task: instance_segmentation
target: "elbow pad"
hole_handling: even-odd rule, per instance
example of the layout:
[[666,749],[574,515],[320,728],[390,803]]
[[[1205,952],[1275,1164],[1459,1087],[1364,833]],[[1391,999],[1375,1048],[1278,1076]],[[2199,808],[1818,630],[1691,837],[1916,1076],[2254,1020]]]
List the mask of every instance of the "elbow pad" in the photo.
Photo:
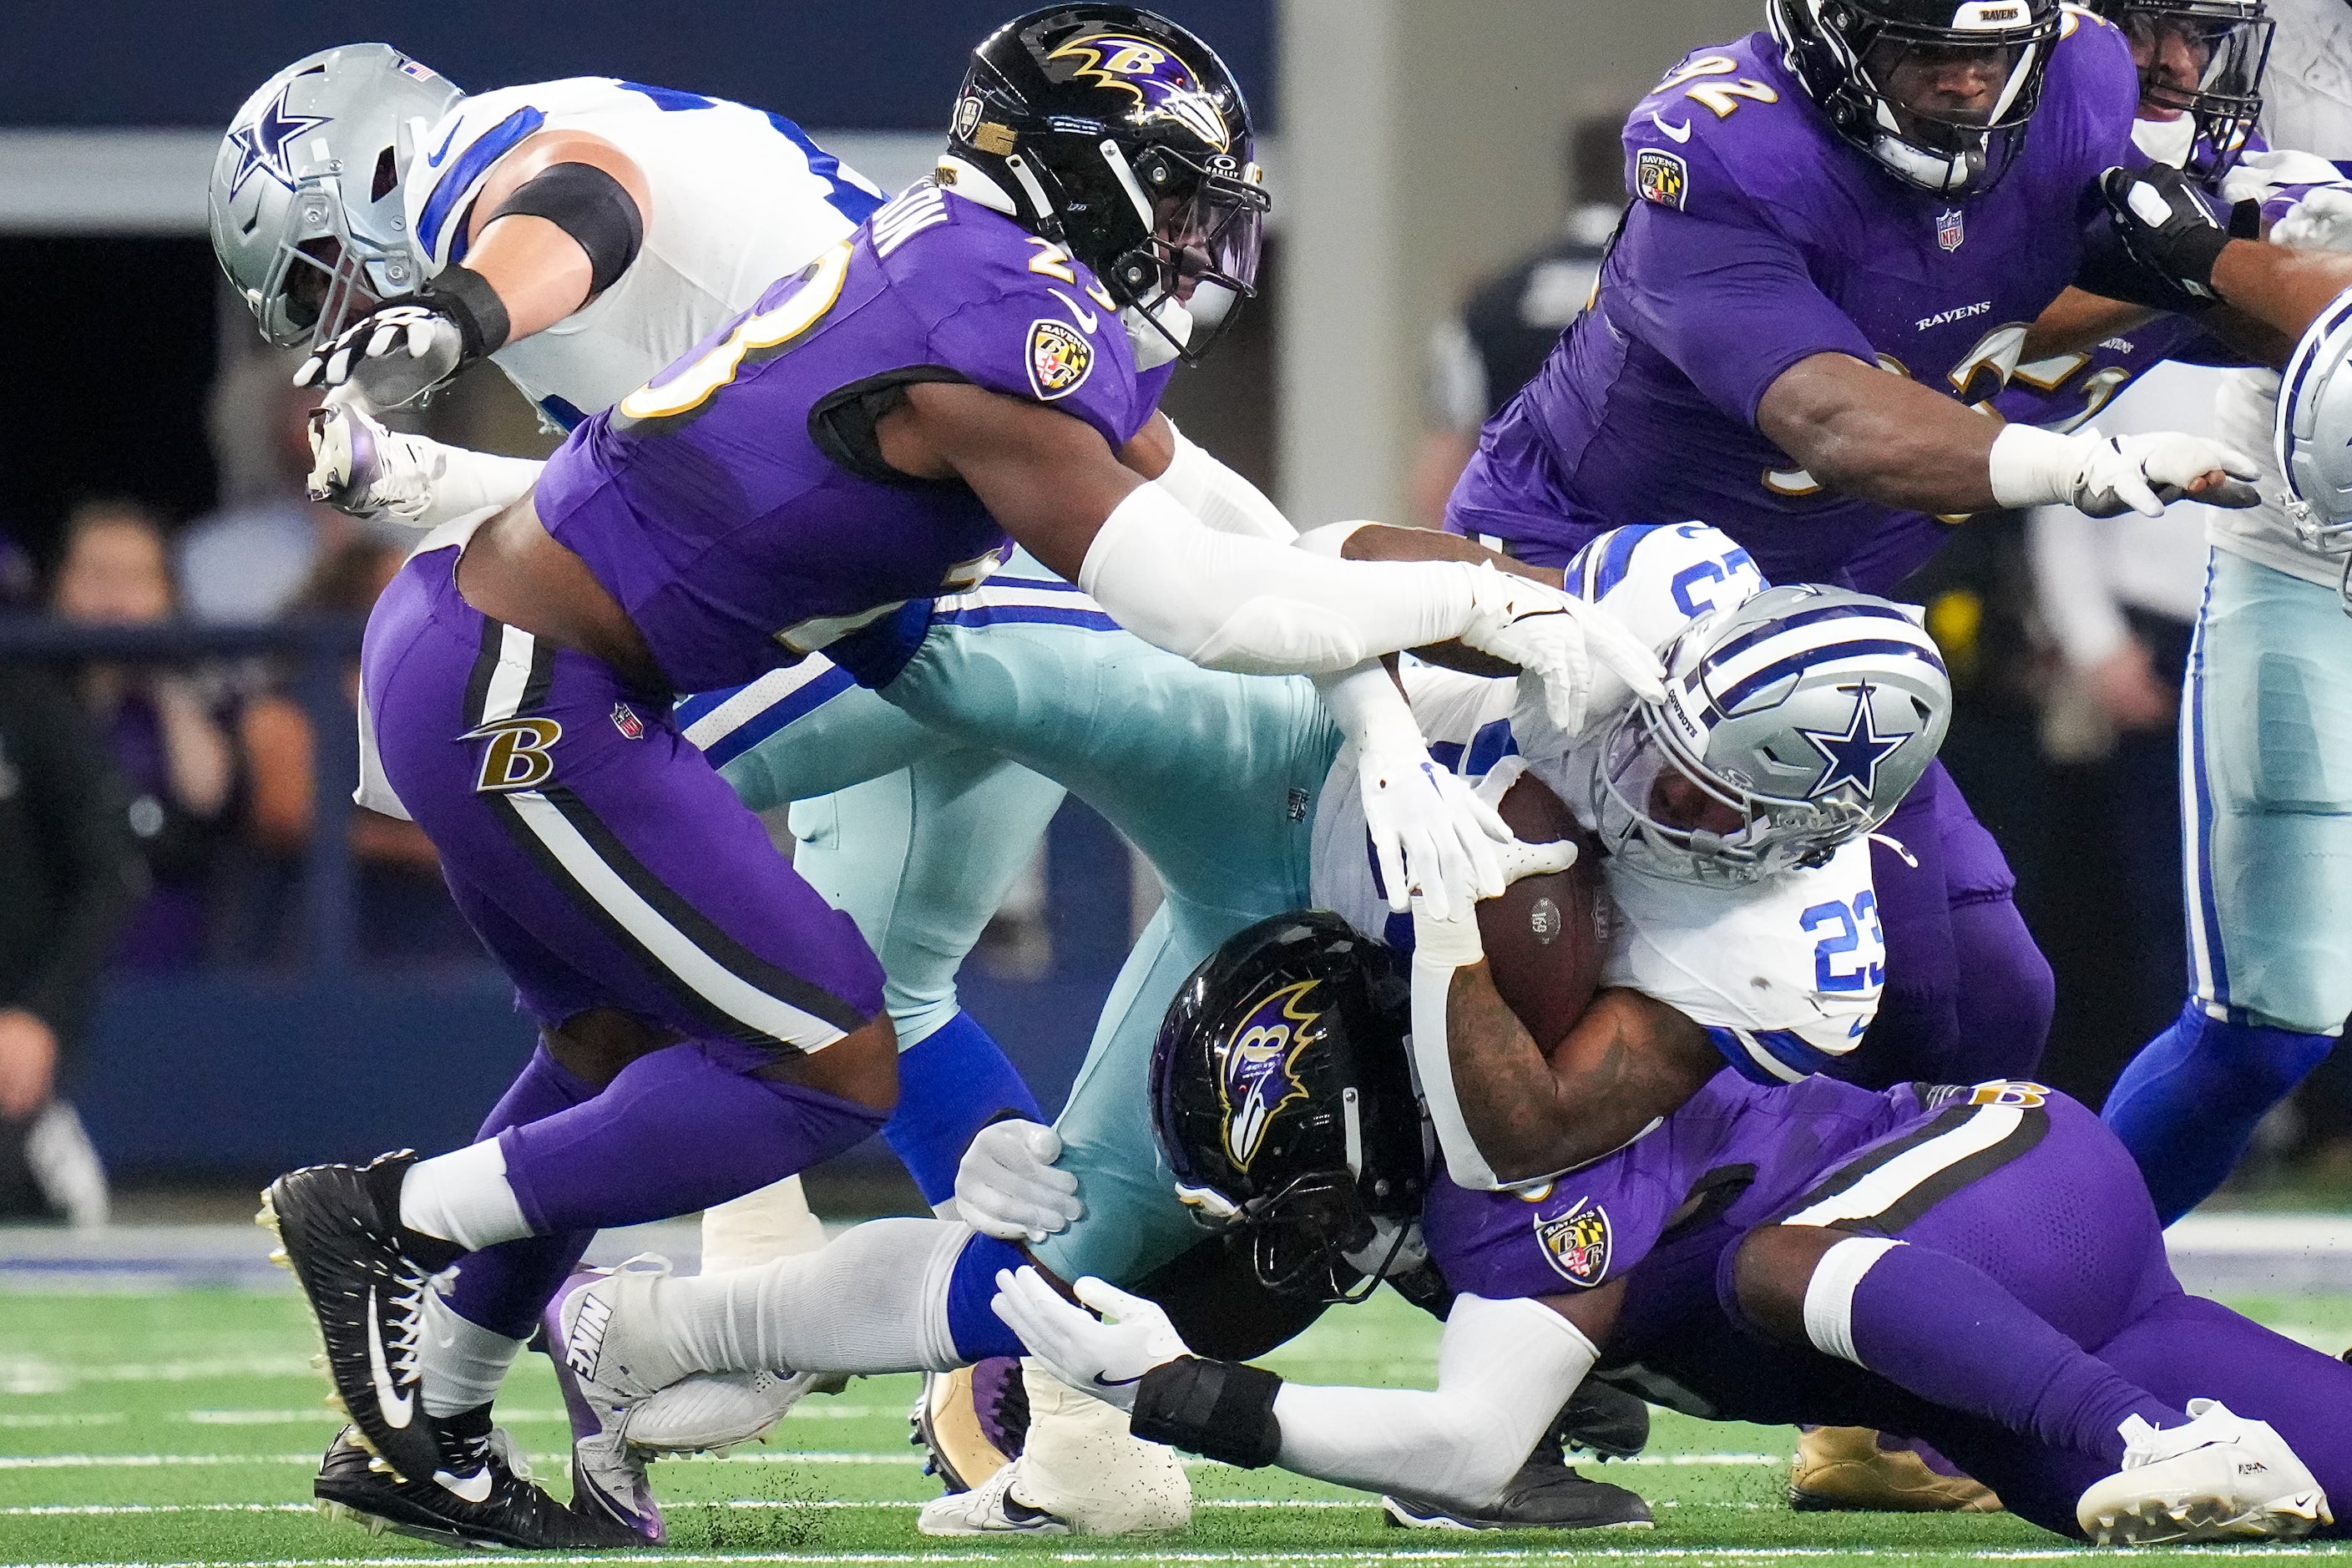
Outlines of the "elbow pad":
[[1368,563],[1330,561],[1266,540],[1215,532],[1155,481],[1134,489],[1100,526],[1081,566],[1078,584],[1126,630],[1206,668],[1251,674],[1331,674],[1374,656],[1454,637],[1468,625],[1475,605],[1475,569],[1459,563]]
[[611,174],[587,163],[560,162],[521,185],[499,205],[492,216],[531,216],[544,218],[564,231],[583,248],[592,267],[590,294],[600,294],[618,279],[637,257],[643,244],[643,216],[635,200]]
[[1175,447],[1168,467],[1156,482],[1214,531],[1286,543],[1298,537],[1297,531],[1274,504],[1254,484],[1185,436],[1171,422]]

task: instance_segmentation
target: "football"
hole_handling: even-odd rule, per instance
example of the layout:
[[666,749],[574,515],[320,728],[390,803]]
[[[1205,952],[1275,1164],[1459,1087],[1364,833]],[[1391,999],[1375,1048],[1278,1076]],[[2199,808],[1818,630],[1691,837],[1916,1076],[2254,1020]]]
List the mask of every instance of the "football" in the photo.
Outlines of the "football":
[[1497,992],[1546,1051],[1562,1038],[1588,1006],[1598,988],[1608,933],[1608,904],[1600,872],[1601,851],[1598,838],[1580,824],[1559,796],[1530,773],[1516,781],[1499,806],[1504,820],[1525,843],[1573,839],[1580,843],[1580,859],[1565,872],[1523,878],[1499,897],[1481,901],[1477,910],[1481,938]]

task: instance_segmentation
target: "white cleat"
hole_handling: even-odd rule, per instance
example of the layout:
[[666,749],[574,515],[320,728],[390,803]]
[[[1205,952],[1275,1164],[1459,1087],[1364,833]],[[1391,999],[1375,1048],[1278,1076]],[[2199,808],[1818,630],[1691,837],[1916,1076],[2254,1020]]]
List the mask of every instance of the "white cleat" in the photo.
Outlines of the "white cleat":
[[[926,1534],[971,1534],[1004,1531],[1114,1536],[1181,1530],[1191,1523],[1192,1494],[1188,1479],[1172,1449],[1132,1436],[1126,1413],[1060,1383],[1033,1360],[1024,1360],[1021,1374],[1031,1414],[1021,1455],[971,1492],[951,1494],[925,1506],[918,1525]],[[1052,1521],[1058,1531],[1040,1527],[1040,1520]]]
[[2135,1416],[2122,1426],[2127,1447],[2122,1469],[2087,1489],[2078,1502],[2078,1522],[2084,1535],[2099,1545],[2134,1546],[2250,1539],[2296,1540],[2333,1520],[2324,1490],[2283,1438],[2266,1423],[2237,1417],[2217,1401],[2197,1399],[2185,1407],[2191,1419],[2186,1426],[2158,1429]]
[[758,1372],[696,1374],[663,1388],[635,1405],[627,1425],[630,1446],[648,1453],[690,1453],[722,1448],[761,1438],[814,1387],[818,1374],[761,1371]]
[[921,1534],[937,1537],[965,1537],[1001,1534],[1065,1536],[1074,1533],[1071,1522],[1028,1502],[1013,1489],[1022,1478],[1022,1461],[1016,1458],[975,1488],[936,1498],[922,1507],[917,1522]]

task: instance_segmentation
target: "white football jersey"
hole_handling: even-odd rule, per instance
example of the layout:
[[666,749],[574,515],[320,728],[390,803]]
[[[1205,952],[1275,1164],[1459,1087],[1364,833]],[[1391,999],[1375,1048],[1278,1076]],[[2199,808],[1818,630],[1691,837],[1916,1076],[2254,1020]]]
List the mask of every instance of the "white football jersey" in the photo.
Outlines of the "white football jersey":
[[856,228],[883,199],[876,187],[827,154],[788,120],[726,100],[600,78],[579,78],[506,89],[466,98],[407,147],[404,198],[411,238],[428,277],[464,258],[473,204],[499,160],[533,135],[551,129],[585,131],[614,144],[643,170],[651,194],[641,252],[617,283],[562,322],[499,350],[490,357],[553,422],[567,428],[617,402],[750,305],[774,279],[796,271]]
[[[1653,995],[1702,1025],[1728,1060],[1750,1079],[1792,1082],[1853,1048],[1874,1013],[1884,979],[1885,943],[1876,913],[1868,844],[1857,839],[1826,863],[1743,886],[1700,885],[1657,877],[1612,856],[1602,866],[1609,926],[1601,984]],[[1534,680],[1472,677],[1406,659],[1402,666],[1407,697],[1435,761],[1467,777],[1483,777],[1506,757],[1517,755],[1591,827],[1598,824],[1598,754],[1631,693],[1596,699],[1583,735],[1568,739],[1549,722]],[[1686,525],[1617,529],[1591,542],[1567,569],[1570,589],[1603,604],[1661,652],[1699,615],[1735,606],[1766,585],[1744,551],[1713,527]],[[1314,826],[1313,899],[1360,930],[1409,952],[1412,920],[1389,910],[1365,834],[1353,750],[1343,750],[1325,783]]]
[[[2340,0],[2270,0],[2267,9],[2276,26],[2264,79],[2261,128],[2270,146],[2307,152],[2333,161],[2352,160],[2352,10]],[[2287,492],[2276,455],[2274,434],[2280,376],[2267,368],[2227,372],[2216,399],[2217,437],[2256,459],[2262,471],[2257,484],[2266,500],[2252,509],[2212,510],[2207,532],[2210,543],[2282,572],[2335,589],[2344,574],[2344,557],[2324,554],[2304,544],[2275,500]]]

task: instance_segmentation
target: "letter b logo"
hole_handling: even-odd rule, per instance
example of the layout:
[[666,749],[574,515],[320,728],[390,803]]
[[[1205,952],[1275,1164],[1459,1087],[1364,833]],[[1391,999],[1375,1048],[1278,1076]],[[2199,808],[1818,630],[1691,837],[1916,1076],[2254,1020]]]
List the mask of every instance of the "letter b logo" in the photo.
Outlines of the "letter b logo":
[[488,740],[476,787],[477,793],[510,793],[537,789],[552,778],[555,764],[550,749],[562,737],[562,724],[552,719],[531,717],[496,721],[467,732],[460,740]]

